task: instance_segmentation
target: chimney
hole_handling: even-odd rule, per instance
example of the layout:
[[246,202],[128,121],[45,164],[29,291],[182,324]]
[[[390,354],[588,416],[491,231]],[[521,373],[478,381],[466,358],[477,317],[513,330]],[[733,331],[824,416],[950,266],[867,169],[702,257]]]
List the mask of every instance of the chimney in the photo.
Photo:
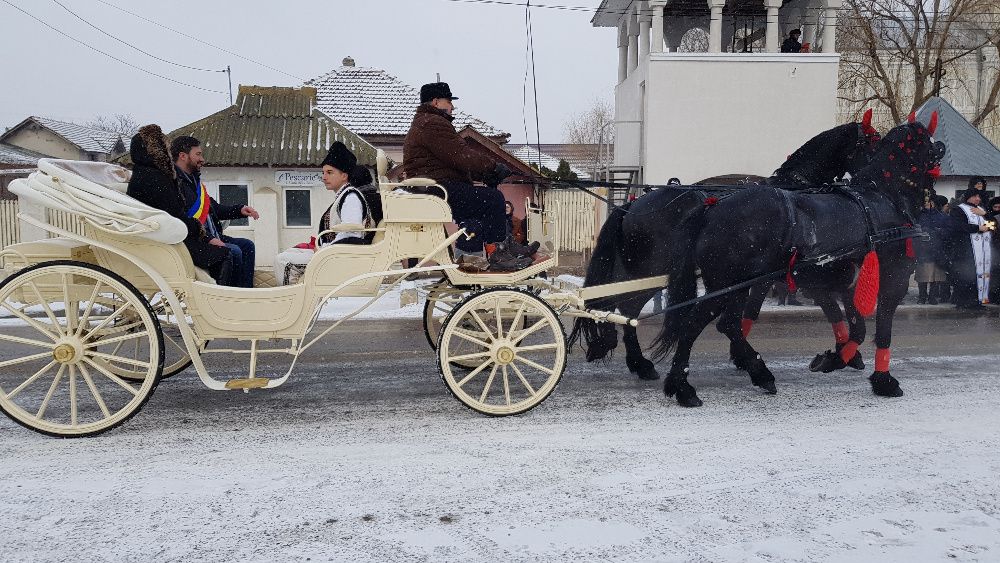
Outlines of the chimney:
[[342,62],[342,66],[349,67],[355,67],[355,60],[351,57],[349,56],[344,58]]

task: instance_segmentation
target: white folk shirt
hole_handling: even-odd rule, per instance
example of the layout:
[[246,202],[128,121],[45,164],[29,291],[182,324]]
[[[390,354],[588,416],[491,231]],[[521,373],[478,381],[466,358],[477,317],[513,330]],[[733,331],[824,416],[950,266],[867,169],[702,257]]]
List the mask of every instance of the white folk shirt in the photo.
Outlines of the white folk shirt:
[[[975,232],[969,235],[971,241],[976,270],[978,297],[980,302],[987,302],[990,283],[990,274],[992,266],[991,246],[992,232]],[[984,218],[972,212],[973,206],[963,203],[958,206],[965,212],[970,224],[981,226],[986,222]]]
[[[344,184],[337,192],[337,197],[327,212],[329,221],[326,227],[328,229],[341,224],[354,224],[365,225],[364,207],[358,191],[354,189],[348,184]],[[341,232],[336,234],[333,241],[334,243],[344,239],[352,237],[363,238],[365,233],[360,231],[356,232]],[[322,243],[317,241],[318,245]]]

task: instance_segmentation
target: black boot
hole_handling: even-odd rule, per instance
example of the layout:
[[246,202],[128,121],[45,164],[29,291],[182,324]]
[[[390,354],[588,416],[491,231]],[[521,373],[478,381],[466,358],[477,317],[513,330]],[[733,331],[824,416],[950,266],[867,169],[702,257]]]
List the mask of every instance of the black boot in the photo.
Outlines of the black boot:
[[918,304],[927,304],[928,300],[928,283],[922,282],[918,284],[918,289],[919,293],[918,298]]

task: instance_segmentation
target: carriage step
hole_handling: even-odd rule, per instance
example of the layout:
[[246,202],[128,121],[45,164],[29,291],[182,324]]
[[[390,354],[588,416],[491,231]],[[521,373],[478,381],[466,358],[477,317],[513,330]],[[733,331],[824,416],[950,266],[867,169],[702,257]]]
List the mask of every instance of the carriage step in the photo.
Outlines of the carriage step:
[[257,377],[252,378],[241,378],[228,380],[224,386],[228,389],[243,389],[245,390],[266,387],[270,380],[269,378]]

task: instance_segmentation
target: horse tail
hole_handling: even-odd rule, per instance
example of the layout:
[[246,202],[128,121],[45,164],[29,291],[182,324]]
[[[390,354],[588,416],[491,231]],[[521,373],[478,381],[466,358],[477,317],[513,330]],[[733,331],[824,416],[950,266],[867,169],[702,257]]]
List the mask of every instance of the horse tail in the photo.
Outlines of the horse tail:
[[[686,218],[682,226],[677,232],[670,249],[670,264],[668,270],[667,307],[693,299],[697,296],[697,282],[695,256],[695,246],[703,224],[704,208],[703,206]],[[680,335],[683,321],[688,307],[670,310],[664,313],[663,327],[653,343],[653,361],[659,361],[670,355],[676,345]]]
[[[621,256],[623,249],[623,221],[627,213],[627,206],[614,208],[600,231],[586,274],[584,287],[611,283],[623,267]],[[615,326],[610,323],[598,323],[592,319],[580,317],[576,320],[568,339],[568,345],[572,346],[583,336],[581,347],[585,350],[587,362],[605,358],[618,344],[618,335]],[[588,307],[613,310],[616,304],[614,296],[586,302]]]

